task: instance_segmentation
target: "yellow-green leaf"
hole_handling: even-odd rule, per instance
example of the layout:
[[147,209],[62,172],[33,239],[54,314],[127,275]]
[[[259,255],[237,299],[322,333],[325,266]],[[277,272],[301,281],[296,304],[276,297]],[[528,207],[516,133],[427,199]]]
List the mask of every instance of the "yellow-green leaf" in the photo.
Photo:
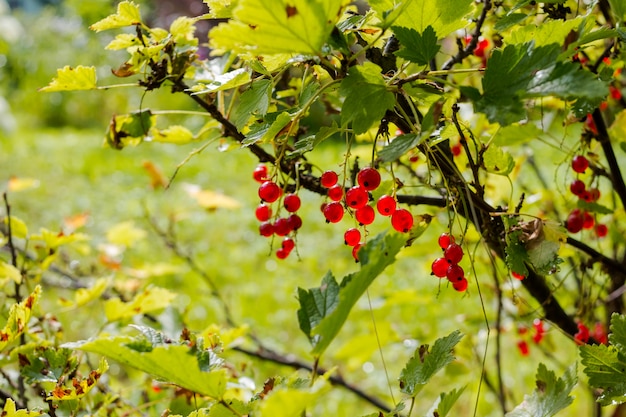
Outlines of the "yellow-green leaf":
[[2,417],[30,417],[39,416],[44,413],[40,411],[31,411],[24,409],[16,410],[16,405],[14,401],[10,398],[8,398],[5,403],[5,405],[2,411]]
[[136,315],[163,309],[168,306],[175,299],[177,295],[164,288],[154,287],[148,287],[142,292],[138,294],[129,302],[125,303],[118,298],[112,298],[105,303],[105,314],[109,322],[130,318]]
[[12,306],[9,311],[7,322],[2,330],[0,330],[0,350],[2,350],[10,343],[20,336],[25,330],[31,316],[32,310],[36,304],[41,294],[41,286],[36,286],[33,292],[25,299],[21,302]]
[[39,90],[43,92],[65,91],[80,90],[88,90],[97,88],[96,68],[92,66],[90,68],[80,65],[74,68],[67,66],[57,70],[57,76],[46,86]]
[[224,74],[218,75],[208,82],[203,82],[196,85],[191,88],[191,91],[197,94],[202,94],[225,90],[232,89],[248,83],[251,81],[250,73],[245,69],[237,69]]
[[57,385],[46,399],[54,401],[63,401],[74,400],[82,398],[94,388],[100,378],[109,368],[107,361],[103,358],[101,358],[98,369],[91,371],[87,377],[82,378],[78,377],[74,377],[71,382],[71,387],[65,387],[61,385]]
[[118,34],[104,49],[111,50],[119,50],[128,48],[132,46],[136,46],[140,45],[140,41],[135,34],[129,34],[126,33],[122,34]]
[[101,278],[96,281],[92,287],[88,288],[81,288],[75,291],[74,296],[74,300],[60,299],[59,303],[65,307],[79,307],[84,305],[100,297],[108,287],[110,280],[105,278]]
[[240,0],[202,0],[209,8],[208,17],[215,19],[232,18],[234,9],[238,4]]
[[84,234],[80,233],[72,233],[67,235],[62,232],[59,233],[50,231],[49,229],[42,228],[39,235],[35,235],[31,237],[31,240],[38,240],[43,241],[46,246],[50,249],[55,249],[59,247],[70,243],[83,241],[88,240],[88,236]]
[[302,415],[305,410],[320,401],[320,397],[328,390],[328,385],[323,377],[317,380],[314,386],[306,389],[289,388],[283,389],[275,389],[268,394],[265,400],[260,403],[260,415],[270,417],[298,417]]
[[106,237],[109,242],[113,244],[129,247],[133,245],[137,242],[145,238],[148,233],[144,230],[136,227],[133,221],[126,221],[115,225],[106,232]]
[[10,264],[0,261],[0,285],[5,286],[10,280],[19,285],[22,281],[22,275],[19,269]]
[[118,4],[116,13],[108,16],[90,26],[90,29],[98,32],[110,29],[119,28],[139,24],[141,24],[141,18],[138,5],[131,1],[123,1]]
[[182,16],[173,21],[170,27],[170,32],[175,42],[179,45],[197,45],[198,40],[195,36],[195,20],[191,18]]
[[[11,235],[16,238],[25,239],[28,235],[28,228],[25,222],[14,216],[10,216],[10,225]],[[9,222],[8,217],[4,217],[4,224],[8,226]]]
[[185,127],[180,125],[172,125],[167,128],[162,130],[154,129],[152,131],[152,140],[156,142],[170,143],[177,144],[186,144],[195,140],[196,139],[191,131]]

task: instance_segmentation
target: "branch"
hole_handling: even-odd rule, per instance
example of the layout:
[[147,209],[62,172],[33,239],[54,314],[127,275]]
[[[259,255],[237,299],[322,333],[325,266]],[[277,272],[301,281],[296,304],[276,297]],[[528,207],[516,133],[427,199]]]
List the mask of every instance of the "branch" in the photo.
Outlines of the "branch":
[[614,189],[622,203],[622,207],[626,208],[626,185],[624,181],[620,166],[615,155],[610,139],[605,121],[599,109],[597,107],[593,112],[592,116],[598,131],[597,139],[600,143],[609,167],[610,179]]
[[606,256],[582,242],[577,240],[570,237],[567,237],[566,243],[580,250],[591,257],[590,263],[594,263],[599,262],[606,266],[609,270],[614,272],[623,273],[625,267],[615,260]]
[[8,194],[4,191],[3,196],[7,219],[7,236],[8,242],[7,242],[10,252],[11,256],[11,260],[12,266],[17,268],[17,255],[15,247],[13,241],[12,227],[11,216],[11,208],[8,199]]

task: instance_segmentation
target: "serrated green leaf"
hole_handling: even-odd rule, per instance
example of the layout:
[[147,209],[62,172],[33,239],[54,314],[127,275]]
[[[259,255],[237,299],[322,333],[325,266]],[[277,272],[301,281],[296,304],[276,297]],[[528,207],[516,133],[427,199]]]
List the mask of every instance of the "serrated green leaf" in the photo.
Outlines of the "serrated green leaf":
[[442,38],[454,31],[462,28],[469,24],[470,20],[467,18],[473,10],[473,5],[471,0],[440,0],[436,1],[426,0],[410,0],[399,2],[388,0],[375,0],[369,2],[371,7],[375,9],[381,18],[386,17],[383,22],[416,30],[417,32],[423,33],[429,25],[433,28],[438,38]]
[[506,255],[505,260],[508,267],[511,271],[523,276],[527,276],[529,272],[525,264],[530,261],[525,245],[521,240],[522,231],[520,230],[509,231],[517,226],[519,221],[518,217],[502,217],[509,232],[506,235],[506,246],[505,251]]
[[611,214],[615,212],[612,209],[594,202],[587,202],[581,199],[577,200],[577,207],[585,211],[601,214]]
[[320,323],[319,322],[336,308],[339,300],[339,286],[330,270],[324,277],[319,288],[311,288],[308,291],[302,288],[298,288],[298,300],[300,304],[300,308],[297,312],[298,320],[300,328],[314,345],[316,342],[312,339],[311,330]]
[[217,76],[208,83],[199,83],[190,90],[195,94],[203,94],[226,90],[232,89],[243,85],[249,83],[251,79],[249,71],[243,67]]
[[140,24],[141,24],[141,17],[138,5],[131,1],[123,1],[118,4],[116,13],[108,16],[90,26],[90,29],[98,32],[110,29],[118,28]]
[[335,0],[277,0],[270,2],[259,0],[240,0],[238,6],[233,12],[233,18],[226,23],[222,23],[210,31],[209,46],[220,53],[231,51],[238,53],[250,53],[254,55],[291,54],[317,55],[330,35],[341,14],[341,9],[348,2]]
[[264,116],[268,110],[272,93],[273,83],[268,79],[261,79],[251,83],[250,87],[242,93],[232,115],[231,120],[239,130],[246,126],[252,115]]
[[338,333],[345,322],[351,310],[361,296],[369,286],[384,270],[388,266],[395,262],[395,257],[407,241],[403,235],[396,233],[381,233],[371,240],[359,250],[360,270],[344,277],[340,285],[339,300],[335,309],[311,329],[311,336],[315,343],[313,351],[313,355],[321,355],[327,348]]
[[65,347],[103,355],[124,365],[132,367],[194,392],[216,399],[221,399],[226,389],[227,376],[224,369],[217,369],[207,373],[201,370],[196,356],[189,347],[181,345],[174,345],[158,346],[149,352],[140,352],[128,347],[127,344],[132,342],[134,338],[123,336],[111,338],[100,338],[90,341],[71,343],[62,346]]
[[117,298],[112,298],[106,301],[104,307],[106,317],[109,322],[130,318],[136,315],[150,312],[160,310],[169,306],[172,301],[178,296],[165,288],[153,287],[149,287],[138,294],[129,302],[124,302]]
[[525,124],[514,124],[500,128],[493,137],[492,143],[498,146],[510,146],[519,145],[536,139],[544,132],[532,123],[527,123]]
[[96,68],[92,66],[90,68],[80,65],[74,68],[67,66],[57,70],[57,76],[46,86],[40,89],[39,91],[46,92],[65,91],[82,90],[89,90],[97,88]]
[[396,137],[386,146],[377,153],[382,162],[390,162],[395,161],[411,149],[415,147],[420,143],[422,139],[421,135],[411,134],[404,134]]
[[237,6],[239,2],[238,0],[202,0],[209,8],[209,16],[214,19],[227,19],[233,17],[233,11]]
[[165,129],[161,130],[154,128],[151,131],[152,136],[151,137],[154,142],[171,143],[179,145],[188,144],[196,139],[191,131],[185,127],[180,125],[171,125]]
[[505,176],[511,173],[515,166],[515,162],[511,154],[505,151],[501,148],[492,143],[487,148],[483,155],[483,161],[485,170],[490,173]]
[[466,386],[465,386],[460,389],[454,389],[447,393],[441,393],[436,402],[427,413],[424,417],[446,417],[449,413],[453,406],[460,397],[465,390]]
[[317,145],[341,131],[334,121],[331,126],[324,126],[319,129],[316,134],[298,140],[294,145],[294,151],[289,155],[290,157],[300,155],[313,150]]
[[141,45],[141,43],[135,34],[123,33],[125,34],[119,34],[104,48],[107,50],[119,50],[129,48],[129,47]]
[[506,417],[549,417],[553,416],[568,406],[574,401],[570,394],[577,381],[575,365],[567,369],[562,378],[557,378],[554,372],[547,369],[543,363],[540,363],[537,370],[536,381],[537,387],[531,395],[525,395],[523,402],[512,411],[506,414]]
[[170,28],[170,33],[174,41],[179,46],[187,46],[191,45],[194,46],[198,44],[198,39],[195,35],[196,28],[195,25],[195,19],[183,16],[180,16],[171,23]]
[[610,344],[620,351],[623,357],[626,358],[626,315],[621,315],[617,313],[613,313],[611,317],[610,330],[609,340]]
[[78,364],[78,360],[70,349],[39,346],[27,353],[22,353],[23,357],[22,362],[26,364],[22,367],[21,372],[29,384],[48,382],[56,383],[60,381],[63,375],[73,373]]
[[432,377],[439,371],[454,360],[453,349],[460,341],[463,336],[461,332],[457,330],[449,335],[436,340],[431,350],[428,350],[428,345],[423,345],[417,348],[413,357],[407,363],[401,373],[399,378],[401,391],[411,396],[415,396]]
[[360,66],[354,66],[350,68],[348,76],[342,82],[340,88],[340,92],[345,98],[341,112],[342,127],[345,127],[352,122],[352,128],[356,134],[360,134],[364,133],[375,123],[379,122],[382,118],[387,110],[393,108],[395,101],[393,93],[387,90],[387,87],[382,77],[380,67],[370,62],[367,62]]
[[149,109],[124,115],[115,115],[112,119],[105,137],[107,144],[114,149],[122,149],[126,146],[131,145],[136,145],[142,142],[144,138],[149,132],[156,121],[156,116],[153,115]]
[[577,29],[584,19],[581,17],[564,21],[562,20],[548,20],[544,21],[539,25],[531,25],[519,26],[506,37],[506,44],[521,44],[533,41],[536,47],[558,43],[556,44],[562,45],[570,31]]
[[401,46],[400,50],[396,51],[395,55],[402,58],[420,65],[427,65],[436,55],[440,51],[440,46],[437,42],[437,37],[431,25],[427,26],[421,34],[415,30],[401,27],[393,27],[394,33],[397,38],[400,42]]
[[10,307],[6,324],[0,331],[0,351],[4,349],[7,345],[11,343],[24,333],[30,320],[34,306],[37,304],[41,294],[41,288],[38,284],[29,296],[19,303],[15,304]]
[[276,115],[273,115],[274,119],[270,122],[263,125],[247,134],[245,139],[241,142],[244,147],[259,142],[268,142],[274,140],[281,132],[292,120],[292,116],[287,112],[282,112]]

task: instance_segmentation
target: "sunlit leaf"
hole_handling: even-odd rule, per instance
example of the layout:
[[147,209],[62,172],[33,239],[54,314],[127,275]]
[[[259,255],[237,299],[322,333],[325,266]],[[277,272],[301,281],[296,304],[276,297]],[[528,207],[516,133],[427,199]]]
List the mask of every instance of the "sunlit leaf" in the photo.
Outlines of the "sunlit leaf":
[[8,217],[4,217],[3,222],[7,227],[6,231],[9,232],[9,224],[10,226],[10,230],[11,234],[14,238],[23,239],[27,238],[28,234],[28,228],[25,222],[19,218],[12,215],[13,216]]
[[118,28],[140,24],[141,24],[141,17],[138,5],[131,1],[123,1],[118,4],[116,13],[108,16],[105,18],[91,25],[90,29],[98,32],[110,29]]
[[128,48],[132,46],[137,46],[142,44],[135,34],[123,33],[124,34],[119,34],[104,48],[110,50],[119,50]]
[[292,116],[287,112],[282,112],[278,114],[272,114],[267,123],[261,125],[257,128],[251,130],[246,136],[242,143],[243,146],[248,146],[252,144],[260,142],[261,143],[270,142],[285,132],[286,128],[292,121]]
[[166,128],[161,130],[154,128],[151,131],[152,136],[152,140],[156,142],[167,143],[171,143],[180,145],[190,143],[196,139],[191,131],[187,128],[183,126],[179,125],[171,125]]
[[506,37],[506,44],[521,44],[533,41],[537,47],[554,43],[563,44],[570,31],[577,29],[584,18],[576,18],[564,21],[562,20],[548,20],[544,21],[539,25],[531,25],[519,26]]
[[21,284],[22,280],[22,275],[19,269],[14,266],[10,264],[0,260],[0,282],[4,287],[10,280],[16,284]]
[[33,308],[37,303],[41,294],[41,286],[36,286],[33,292],[29,296],[19,303],[12,305],[9,311],[7,321],[4,327],[0,331],[0,351],[4,349],[7,345],[15,340],[25,331],[31,316]]
[[136,145],[142,142],[144,138],[150,131],[152,127],[156,122],[156,118],[149,109],[141,111],[122,115],[114,115],[111,120],[108,130],[105,137],[107,144],[114,149],[122,149],[126,146],[131,145]]
[[190,90],[196,94],[202,94],[226,90],[235,88],[245,84],[249,83],[251,79],[249,71],[243,68],[241,68],[216,76],[208,83],[199,83]]
[[41,88],[39,91],[48,92],[60,91],[83,90],[89,90],[97,88],[96,68],[92,66],[90,68],[80,65],[74,68],[67,66],[57,70],[57,76],[46,86]]
[[260,405],[260,411],[262,416],[282,417],[300,417],[305,410],[319,401],[321,396],[327,391],[328,386],[323,379],[318,379],[314,387],[298,388],[275,389],[271,391]]
[[22,409],[18,410],[16,409],[16,405],[14,400],[10,398],[7,398],[4,407],[2,411],[2,417],[32,417],[39,416],[45,414],[41,411],[30,411],[26,409]]
[[272,94],[272,82],[268,79],[262,79],[252,83],[248,89],[242,93],[239,99],[238,104],[235,109],[232,116],[232,122],[241,130],[248,122],[253,115],[264,116],[267,112],[269,107]]
[[198,40],[195,36],[196,27],[195,26],[195,19],[183,16],[180,16],[174,20],[170,26],[170,33],[173,39],[178,46],[191,45],[197,46]]
[[63,298],[59,298],[59,302],[62,306],[67,307],[79,307],[85,305],[90,302],[99,298],[106,290],[110,284],[110,280],[106,278],[99,278],[90,288],[80,288],[75,291],[73,300],[68,300]]
[[487,172],[500,175],[506,175],[510,174],[515,166],[515,162],[511,154],[505,151],[499,147],[491,143],[487,148],[483,155],[484,168]]
[[203,2],[209,7],[209,11],[208,15],[214,19],[227,19],[233,17],[233,12],[234,8],[239,4],[239,0],[203,0]]
[[394,33],[400,42],[401,48],[395,53],[397,56],[420,65],[427,65],[436,55],[441,47],[437,42],[437,37],[432,27],[428,25],[421,34],[417,30],[400,27],[393,27]]
[[90,392],[95,387],[99,380],[109,367],[107,361],[103,358],[101,358],[99,366],[96,370],[91,371],[88,376],[84,378],[76,377],[72,378],[71,383],[71,387],[66,387],[60,384],[55,387],[47,398],[47,400],[58,401],[64,401],[80,399]]
[[149,287],[136,295],[130,302],[124,302],[117,298],[112,298],[106,301],[104,307],[106,317],[109,322],[130,318],[138,314],[144,314],[150,312],[157,311],[168,307],[178,294],[173,293],[166,289],[157,287]]

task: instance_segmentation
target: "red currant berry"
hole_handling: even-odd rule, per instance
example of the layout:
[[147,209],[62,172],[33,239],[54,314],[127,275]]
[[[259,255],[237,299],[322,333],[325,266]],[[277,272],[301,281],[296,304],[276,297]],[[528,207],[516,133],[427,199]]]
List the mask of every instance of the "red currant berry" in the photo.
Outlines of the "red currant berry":
[[280,187],[276,183],[272,181],[264,181],[259,188],[258,193],[259,196],[263,201],[271,203],[277,200],[280,196],[282,191]]
[[323,187],[328,188],[332,187],[337,184],[338,180],[338,174],[333,171],[328,170],[330,171],[326,171],[321,175],[320,180],[320,182]]
[[613,86],[609,86],[610,95],[613,99],[618,100],[620,100],[622,97],[621,91],[617,88]]
[[272,236],[274,233],[274,227],[272,223],[270,222],[264,222],[260,224],[259,228],[259,232],[261,236],[268,237]]
[[257,207],[255,211],[255,215],[257,219],[258,220],[262,222],[266,221],[270,219],[272,214],[272,210],[271,207],[263,203],[258,206]]
[[533,327],[535,331],[533,338],[534,343],[540,343],[544,336],[545,332],[544,326],[543,325],[543,321],[539,319],[535,319],[533,322]]
[[287,211],[292,213],[297,211],[301,206],[301,201],[299,196],[295,194],[289,194],[287,195],[286,195],[283,201],[284,206]]
[[360,243],[361,237],[361,232],[356,228],[349,228],[344,234],[344,243],[349,246],[355,246]]
[[576,209],[570,213],[566,221],[566,229],[571,233],[577,233],[581,231],[583,227],[584,219],[582,213]]
[[583,229],[591,229],[593,228],[595,224],[595,220],[593,216],[588,212],[584,212],[583,215]]
[[462,152],[462,145],[459,143],[456,144],[452,146],[451,147],[451,152],[453,156],[459,156]]
[[522,356],[528,356],[529,354],[529,348],[527,342],[523,340],[522,340],[518,342],[517,345],[519,351]]
[[449,264],[449,266],[446,272],[446,276],[448,280],[454,283],[455,282],[460,280],[464,278],[464,271],[462,267],[457,264]]
[[384,216],[391,216],[395,212],[397,204],[395,198],[391,196],[387,195],[382,195],[378,200],[377,205],[377,209],[380,214]]
[[433,261],[431,268],[432,272],[436,277],[441,278],[446,277],[447,272],[450,265],[448,261],[444,258],[438,258]]
[[400,232],[405,233],[409,232],[413,225],[414,220],[412,214],[408,210],[404,209],[396,209],[391,217],[391,222],[392,226],[396,231]]
[[585,192],[586,188],[585,184],[583,181],[576,179],[578,180],[573,181],[570,186],[570,190],[574,195],[579,196],[580,196]]
[[578,323],[578,331],[574,336],[575,341],[579,344],[584,344],[588,342],[590,336],[589,331],[589,330],[584,324],[580,323]]
[[302,224],[302,219],[296,214],[291,214],[291,215],[287,217],[287,219],[289,226],[292,231],[295,231],[301,228]]
[[456,242],[454,236],[450,235],[449,233],[445,232],[440,235],[438,239],[438,244],[440,248],[445,250],[447,248],[452,244]]
[[292,238],[288,237],[286,237],[282,242],[281,248],[285,250],[285,251],[290,252],[295,248],[295,242]]
[[366,244],[363,242],[361,242],[359,243],[353,247],[352,251],[352,255],[355,260],[355,262],[359,262],[358,251],[359,253],[360,249]]
[[263,164],[259,164],[255,169],[253,172],[253,176],[254,180],[260,183],[262,183],[268,180],[269,180],[268,175],[268,171],[267,166]]
[[468,283],[467,279],[463,278],[461,279],[456,281],[452,283],[453,288],[457,291],[459,292],[463,292],[467,290],[468,284]]
[[327,223],[336,223],[340,221],[343,217],[344,213],[344,209],[340,202],[332,202],[324,206],[323,212],[324,216],[326,219]]
[[381,176],[379,172],[375,168],[371,167],[367,167],[360,170],[357,176],[357,180],[358,184],[368,191],[374,190],[380,185],[381,181]]
[[278,259],[285,259],[289,256],[290,252],[284,248],[280,247],[276,252],[276,255]]
[[608,227],[604,224],[597,224],[595,227],[595,233],[598,238],[602,238],[607,236],[608,232]]
[[518,280],[522,280],[525,279],[525,276],[514,271],[512,271],[511,274],[513,277],[514,278]]
[[444,251],[444,256],[450,263],[454,264],[458,264],[462,260],[463,256],[463,250],[461,246],[455,243],[451,243]]
[[369,196],[367,192],[364,187],[358,186],[354,186],[347,191],[345,198],[347,206],[354,209],[358,209],[363,207],[367,204],[369,200]]
[[573,170],[578,173],[584,173],[587,168],[588,168],[589,164],[589,163],[586,157],[582,155],[576,155],[572,160],[571,165]]
[[608,337],[606,331],[606,330],[603,324],[597,321],[594,327],[593,335],[594,339],[598,341],[598,343],[603,344],[608,344]]
[[329,198],[333,201],[339,201],[342,199],[344,192],[343,187],[339,185],[335,185],[328,189],[327,194]]
[[355,217],[358,222],[362,225],[368,225],[374,222],[375,216],[375,211],[371,206],[367,205],[361,208],[360,208],[355,211]]
[[287,219],[288,218],[282,218],[282,217],[275,220],[274,225],[274,233],[279,236],[284,236],[288,235],[291,231],[292,230]]

